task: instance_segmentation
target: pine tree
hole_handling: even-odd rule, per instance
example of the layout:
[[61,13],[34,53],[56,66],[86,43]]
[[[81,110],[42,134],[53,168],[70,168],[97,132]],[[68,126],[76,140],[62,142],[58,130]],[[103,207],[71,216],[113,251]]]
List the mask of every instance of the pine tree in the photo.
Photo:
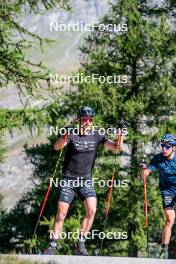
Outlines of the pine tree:
[[21,100],[23,109],[19,110],[0,109],[0,127],[3,134],[5,128],[12,129],[15,127],[21,128],[21,126],[27,125],[31,128],[36,126],[40,128],[43,125],[41,116],[45,116],[48,113],[45,106],[42,110],[38,109],[31,109],[29,105],[30,99],[45,99],[41,91],[43,87],[48,90],[50,97],[53,97],[53,90],[49,82],[49,69],[40,62],[36,63],[34,61],[27,58],[28,49],[32,46],[40,46],[42,51],[42,47],[44,43],[50,43],[50,40],[41,37],[36,34],[34,34],[20,25],[17,19],[27,11],[36,14],[46,10],[50,10],[56,7],[63,8],[67,10],[70,9],[68,0],[53,0],[39,1],[27,0],[13,1],[5,0],[0,2],[0,55],[1,59],[0,64],[0,89],[11,87],[17,91]]

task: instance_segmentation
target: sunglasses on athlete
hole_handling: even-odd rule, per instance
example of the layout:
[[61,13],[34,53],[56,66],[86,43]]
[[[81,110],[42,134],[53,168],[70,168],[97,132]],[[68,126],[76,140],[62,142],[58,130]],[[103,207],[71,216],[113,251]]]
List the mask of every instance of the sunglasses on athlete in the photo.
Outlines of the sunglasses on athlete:
[[93,120],[93,118],[91,117],[83,117],[80,119],[84,122],[88,122],[86,121],[92,122]]
[[168,150],[173,146],[165,144],[161,144],[161,148],[164,149]]

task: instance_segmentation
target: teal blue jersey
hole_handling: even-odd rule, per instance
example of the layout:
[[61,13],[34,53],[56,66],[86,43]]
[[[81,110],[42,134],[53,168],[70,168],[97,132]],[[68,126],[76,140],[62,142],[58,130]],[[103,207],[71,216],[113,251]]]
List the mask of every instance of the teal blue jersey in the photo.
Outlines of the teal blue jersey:
[[159,186],[162,193],[171,194],[176,194],[176,153],[174,153],[174,158],[170,160],[169,160],[165,157],[164,157],[162,153],[158,153],[160,154],[156,154],[151,161],[148,167],[149,170],[153,171],[158,170],[159,176]]

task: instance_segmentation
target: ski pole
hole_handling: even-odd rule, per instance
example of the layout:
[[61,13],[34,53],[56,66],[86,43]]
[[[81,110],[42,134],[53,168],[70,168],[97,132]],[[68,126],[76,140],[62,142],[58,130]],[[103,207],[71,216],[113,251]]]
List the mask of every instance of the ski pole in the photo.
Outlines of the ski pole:
[[[62,156],[63,148],[62,148],[59,155],[58,159],[56,163],[55,169],[53,175],[50,180],[46,194],[43,202],[41,208],[39,216],[32,236],[33,239],[35,237],[39,223],[43,213],[48,197],[51,190],[51,184],[50,186],[51,179],[52,181],[55,177],[57,170],[60,158]],[[65,141],[66,143],[67,138],[67,134],[66,133],[64,137]]]
[[[111,184],[109,188],[108,196],[107,200],[106,211],[104,225],[103,230],[105,231],[107,221],[109,212],[110,205],[112,193],[112,190],[114,182],[115,174],[117,159],[117,151],[119,146],[120,148],[122,133],[119,129],[117,142],[116,149],[115,160],[114,165],[114,169],[113,174],[111,180]],[[104,239],[101,240],[100,251],[100,256],[103,248],[103,243]]]
[[146,176],[144,174],[144,170],[147,169],[147,165],[145,163],[143,159],[141,163],[140,162],[140,166],[142,169],[143,173],[143,177],[144,193],[144,204],[145,220],[145,226],[147,233],[147,248],[148,258],[149,256],[149,247],[148,240],[149,242],[148,226],[148,208],[147,193],[147,183]]
[[112,194],[112,190],[115,176],[116,165],[117,161],[117,153],[118,147],[119,147],[121,143],[121,139],[122,135],[121,131],[119,131],[118,136],[117,144],[116,149],[115,159],[114,166],[114,170],[111,180],[111,184],[109,188],[109,190],[107,202],[106,211],[106,218],[105,218],[107,221],[109,211],[110,203]]

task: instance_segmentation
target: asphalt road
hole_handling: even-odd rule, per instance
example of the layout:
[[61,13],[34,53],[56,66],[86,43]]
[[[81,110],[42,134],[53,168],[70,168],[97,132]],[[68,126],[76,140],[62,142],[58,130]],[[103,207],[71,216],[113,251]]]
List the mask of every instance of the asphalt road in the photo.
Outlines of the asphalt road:
[[166,263],[171,264],[176,264],[176,260],[175,259],[169,260],[163,260],[151,258],[138,258],[118,257],[97,257],[91,256],[87,257],[81,256],[73,256],[57,255],[53,256],[35,255],[14,255],[17,257],[22,260],[22,259],[29,260],[32,262],[35,261],[39,261],[40,263],[57,264],[162,264]]

